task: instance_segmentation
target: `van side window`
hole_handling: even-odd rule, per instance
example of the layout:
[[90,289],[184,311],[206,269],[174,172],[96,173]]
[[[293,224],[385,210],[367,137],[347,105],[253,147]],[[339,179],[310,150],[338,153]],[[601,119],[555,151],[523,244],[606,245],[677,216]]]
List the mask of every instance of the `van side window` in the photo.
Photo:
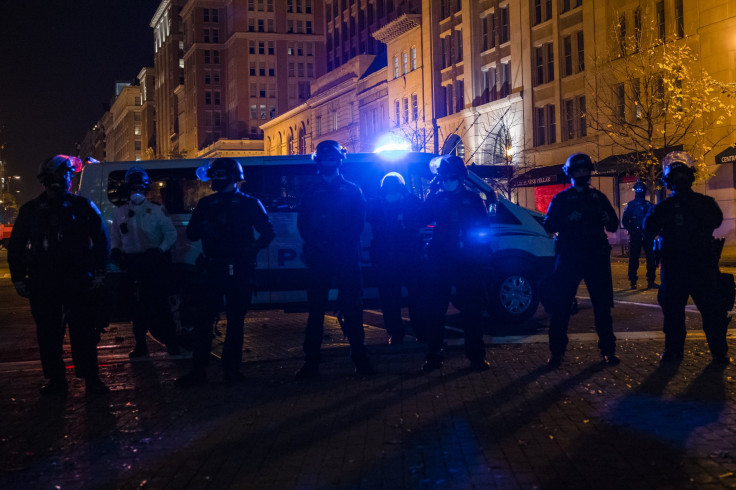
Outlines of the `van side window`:
[[240,188],[243,192],[259,199],[268,213],[277,212],[296,212],[303,193],[317,177],[315,167],[310,165],[275,165],[271,166],[256,166],[244,168],[245,179]]
[[[151,201],[164,205],[168,212],[174,214],[190,214],[201,198],[212,193],[209,183],[202,182],[197,179],[194,168],[185,168],[175,169],[167,168],[146,170],[151,180],[151,188],[146,197]],[[108,177],[108,199],[116,206],[122,205],[127,199],[123,185],[126,170],[111,171]]]

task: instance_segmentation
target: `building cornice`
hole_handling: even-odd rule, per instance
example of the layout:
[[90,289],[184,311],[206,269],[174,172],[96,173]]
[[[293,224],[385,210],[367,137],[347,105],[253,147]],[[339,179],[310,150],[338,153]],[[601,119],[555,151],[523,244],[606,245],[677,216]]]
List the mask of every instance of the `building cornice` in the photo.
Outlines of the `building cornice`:
[[157,9],[149,25],[151,28],[155,28],[166,10],[168,9],[171,3],[171,0],[163,0]]
[[421,14],[404,14],[381,28],[373,32],[372,35],[375,39],[386,44],[417,27],[421,27]]

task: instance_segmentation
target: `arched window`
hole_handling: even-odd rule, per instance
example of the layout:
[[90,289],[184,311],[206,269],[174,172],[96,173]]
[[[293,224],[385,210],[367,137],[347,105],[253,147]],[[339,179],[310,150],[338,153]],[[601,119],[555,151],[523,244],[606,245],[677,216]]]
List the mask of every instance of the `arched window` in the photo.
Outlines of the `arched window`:
[[276,150],[274,154],[277,155],[282,155],[283,153],[283,149],[282,144],[283,146],[283,141],[281,133],[279,131],[278,136],[276,142]]
[[449,154],[457,156],[464,160],[465,154],[465,150],[464,145],[461,139],[458,135],[454,134],[447,138],[442,148],[442,154]]
[[294,140],[293,129],[290,128],[287,137],[287,143],[286,154],[288,155],[292,155],[293,153],[293,146]]
[[297,153],[302,155],[306,153],[306,131],[303,123],[299,126],[298,135],[298,142]]

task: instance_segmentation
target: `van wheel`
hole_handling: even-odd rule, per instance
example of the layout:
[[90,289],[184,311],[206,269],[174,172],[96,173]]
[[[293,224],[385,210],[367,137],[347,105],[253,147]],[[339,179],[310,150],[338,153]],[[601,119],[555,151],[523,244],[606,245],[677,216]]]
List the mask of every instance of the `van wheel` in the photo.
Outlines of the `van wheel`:
[[539,294],[537,281],[529,268],[525,266],[511,264],[496,272],[487,285],[486,290],[488,311],[492,318],[498,318],[502,323],[519,324],[528,320],[535,314],[539,304]]

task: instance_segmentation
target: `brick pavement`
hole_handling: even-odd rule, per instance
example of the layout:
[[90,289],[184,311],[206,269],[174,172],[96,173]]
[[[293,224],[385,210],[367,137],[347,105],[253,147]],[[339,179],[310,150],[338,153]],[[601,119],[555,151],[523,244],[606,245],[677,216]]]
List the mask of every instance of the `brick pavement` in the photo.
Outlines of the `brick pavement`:
[[[661,368],[656,360],[662,340],[634,337],[619,342],[620,367],[603,367],[596,354],[595,341],[583,336],[571,343],[564,368],[552,371],[543,367],[548,351],[542,342],[492,344],[488,350],[494,368],[484,373],[468,372],[461,347],[451,347],[444,370],[428,375],[419,374],[424,351],[420,345],[385,346],[385,332],[372,326],[366,330],[378,374],[365,380],[353,377],[346,344],[334,319],[327,323],[322,377],[302,383],[292,376],[301,363],[301,337],[305,314],[258,311],[248,317],[244,373],[248,379],[239,385],[222,383],[218,363],[211,365],[209,385],[186,390],[175,389],[171,381],[185,369],[186,359],[166,357],[162,347],[149,340],[154,352],[150,360],[129,362],[126,354],[132,343],[129,325],[114,324],[101,341],[102,375],[113,391],[107,396],[86,398],[80,380],[73,381],[67,397],[39,398],[40,366],[38,362],[0,362],[0,488],[235,488],[239,489],[564,488],[736,488],[736,395],[733,366],[720,370],[707,367],[709,357],[702,335],[688,341],[686,360],[679,368]],[[28,335],[15,345],[20,351],[33,343]]]

